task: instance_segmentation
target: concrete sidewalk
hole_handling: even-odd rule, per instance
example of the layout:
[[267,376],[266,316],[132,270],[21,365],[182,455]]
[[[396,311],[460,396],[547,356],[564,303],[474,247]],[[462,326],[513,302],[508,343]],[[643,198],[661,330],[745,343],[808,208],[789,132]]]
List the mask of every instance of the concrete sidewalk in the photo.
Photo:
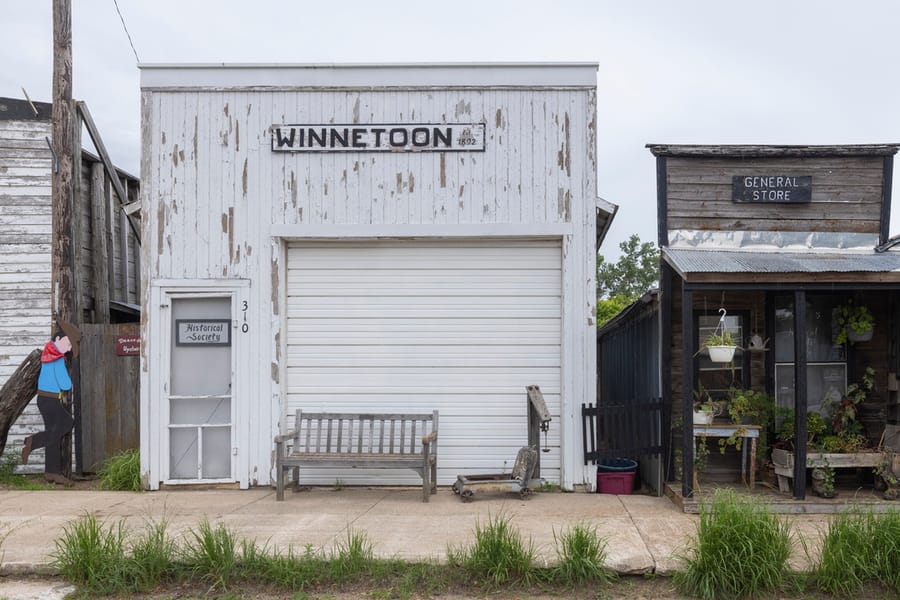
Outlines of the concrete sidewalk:
[[[608,566],[622,574],[646,573],[670,574],[680,566],[676,556],[695,531],[698,516],[681,513],[667,498],[576,493],[537,493],[524,501],[514,494],[485,494],[465,504],[447,488],[440,488],[429,503],[422,503],[420,489],[348,488],[337,490],[324,487],[286,495],[285,502],[276,502],[273,489],[144,492],[140,493],[83,491],[10,491],[0,493],[0,526],[4,535],[2,567],[4,573],[48,572],[54,547],[66,524],[90,512],[109,524],[123,519],[135,533],[143,533],[147,521],[168,520],[170,534],[178,540],[206,518],[213,524],[222,523],[242,539],[251,539],[283,549],[302,550],[307,544],[328,550],[347,537],[347,530],[367,533],[378,557],[394,557],[412,561],[428,560],[445,561],[448,547],[472,543],[476,523],[486,524],[490,518],[505,514],[526,539],[532,538],[540,563],[549,564],[557,559],[554,534],[579,521],[593,525],[608,541]],[[817,548],[818,531],[826,522],[823,516],[798,516],[792,520],[811,548]],[[799,551],[792,561],[794,568],[806,568],[806,557]]]

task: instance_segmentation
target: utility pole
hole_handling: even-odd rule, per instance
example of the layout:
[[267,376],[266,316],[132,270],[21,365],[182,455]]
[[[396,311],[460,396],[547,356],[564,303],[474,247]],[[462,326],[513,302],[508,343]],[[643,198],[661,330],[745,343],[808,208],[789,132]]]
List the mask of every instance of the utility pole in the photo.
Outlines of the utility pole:
[[[72,92],[72,49],[71,0],[53,0],[53,65],[51,130],[54,157],[52,180],[52,247],[51,270],[51,304],[53,317],[63,319],[77,326],[80,322],[78,316],[75,271],[74,214],[73,162],[75,126]],[[71,477],[71,433],[62,440],[61,462],[65,477]],[[72,399],[79,389],[74,385],[67,406],[71,411]],[[77,374],[77,364],[73,364],[70,370]],[[52,337],[56,327],[54,322],[51,333]]]

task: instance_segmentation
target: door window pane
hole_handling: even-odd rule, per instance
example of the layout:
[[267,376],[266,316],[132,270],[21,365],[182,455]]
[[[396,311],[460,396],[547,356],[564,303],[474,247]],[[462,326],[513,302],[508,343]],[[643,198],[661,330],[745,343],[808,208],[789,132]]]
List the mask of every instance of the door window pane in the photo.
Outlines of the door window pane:
[[200,425],[205,424],[231,424],[231,401],[227,398],[187,398],[172,399],[171,406],[171,424],[177,424],[181,425],[188,424]]
[[195,428],[170,428],[170,478],[175,479],[198,479],[198,450],[199,430]]
[[174,298],[172,302],[172,317],[171,394],[177,396],[222,395],[230,395],[231,377],[231,346],[211,344],[195,345],[177,345],[178,334],[176,323],[182,321],[213,319],[231,321],[231,298]]
[[203,432],[203,450],[202,477],[208,479],[212,478],[222,479],[231,477],[231,427],[204,427]]

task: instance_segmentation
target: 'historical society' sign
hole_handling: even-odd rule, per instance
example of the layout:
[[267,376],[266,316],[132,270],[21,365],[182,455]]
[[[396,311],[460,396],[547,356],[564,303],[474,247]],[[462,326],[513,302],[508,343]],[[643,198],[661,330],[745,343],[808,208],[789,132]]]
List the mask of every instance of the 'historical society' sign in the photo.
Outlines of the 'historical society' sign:
[[191,345],[204,345],[229,346],[230,342],[231,320],[209,319],[177,319],[175,323],[176,327],[176,345],[180,346]]
[[485,125],[481,123],[448,123],[442,124],[296,124],[272,125],[272,152],[483,152],[485,148]]
[[812,176],[766,175],[733,176],[733,202],[740,203],[806,203],[811,202]]

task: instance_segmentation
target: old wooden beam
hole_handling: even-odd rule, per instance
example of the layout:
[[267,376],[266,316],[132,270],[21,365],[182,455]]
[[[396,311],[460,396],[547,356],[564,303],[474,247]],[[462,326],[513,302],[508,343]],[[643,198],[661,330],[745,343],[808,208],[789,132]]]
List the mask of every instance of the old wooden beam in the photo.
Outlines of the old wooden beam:
[[109,283],[109,262],[107,240],[107,221],[106,184],[103,166],[98,163],[93,163],[91,170],[91,235],[93,250],[92,284],[94,299],[94,322],[101,323],[109,323],[110,290]]
[[27,405],[35,395],[37,390],[37,384],[41,366],[41,348],[36,348],[30,353],[0,389],[0,455],[2,455],[5,447],[9,430],[12,425],[18,418]]
[[[129,203],[129,201],[115,168],[110,158],[97,128],[93,120],[89,110],[84,102],[77,102],[77,109],[97,151],[109,178],[115,192],[119,199],[119,207]],[[133,222],[131,218],[128,218],[129,224],[139,244],[140,234]]]

